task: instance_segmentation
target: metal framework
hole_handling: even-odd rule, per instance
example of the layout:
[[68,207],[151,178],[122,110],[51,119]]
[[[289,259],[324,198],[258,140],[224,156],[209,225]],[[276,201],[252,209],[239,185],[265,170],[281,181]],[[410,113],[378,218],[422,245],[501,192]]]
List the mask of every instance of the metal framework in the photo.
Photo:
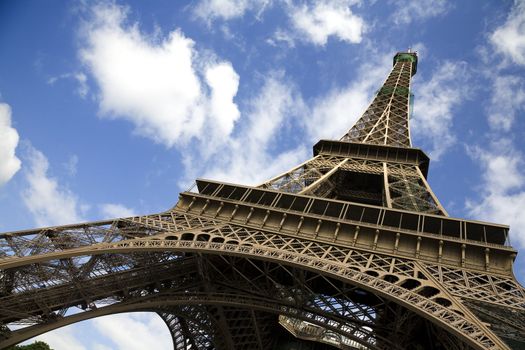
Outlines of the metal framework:
[[429,160],[423,152],[411,147],[409,128],[410,80],[417,68],[417,55],[408,51],[396,54],[392,71],[361,119],[339,141],[323,140],[314,146],[314,158],[256,187],[197,179],[196,188],[182,193],[174,208],[158,214],[0,234],[0,348],[5,348],[45,332],[93,317],[131,311],[157,312],[169,328],[175,349],[469,349],[523,349],[525,345],[525,291],[513,276],[512,265],[517,253],[508,243],[508,226],[450,218],[426,182]]

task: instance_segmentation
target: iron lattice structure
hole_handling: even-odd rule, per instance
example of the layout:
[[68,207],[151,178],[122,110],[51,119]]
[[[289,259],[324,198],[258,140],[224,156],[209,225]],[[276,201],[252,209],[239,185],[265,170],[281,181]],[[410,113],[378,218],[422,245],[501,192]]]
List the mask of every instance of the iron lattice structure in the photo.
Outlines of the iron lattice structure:
[[175,349],[517,349],[525,349],[525,291],[513,276],[512,265],[517,253],[508,243],[508,226],[450,218],[426,182],[429,160],[422,151],[411,147],[409,130],[410,80],[417,70],[417,54],[404,51],[395,55],[393,69],[366,112],[340,141],[322,140],[314,146],[314,158],[256,187],[245,186],[198,179],[196,189],[181,193],[178,203],[170,210],[157,214],[0,234],[0,348],[4,348],[56,328],[99,316],[132,311],[156,311],[169,327]]

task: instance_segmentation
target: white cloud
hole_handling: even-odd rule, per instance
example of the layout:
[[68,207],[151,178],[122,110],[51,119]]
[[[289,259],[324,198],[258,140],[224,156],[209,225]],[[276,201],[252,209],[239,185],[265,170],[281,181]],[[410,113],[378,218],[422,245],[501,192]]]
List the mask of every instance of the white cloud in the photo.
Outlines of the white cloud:
[[522,212],[525,205],[525,162],[522,154],[514,149],[508,140],[490,144],[490,149],[474,148],[468,153],[481,164],[483,175],[483,180],[480,186],[482,199],[479,201],[467,200],[466,207],[470,215],[476,219],[510,225],[512,242],[520,247],[525,247],[525,232],[523,228],[525,224],[525,217]]
[[197,17],[207,21],[211,21],[218,18],[225,20],[229,20],[241,17],[248,11],[257,11],[257,17],[259,17],[266,7],[271,5],[272,1],[270,0],[201,0],[194,9],[194,13]]
[[239,78],[230,63],[221,63],[207,69],[205,75],[206,81],[212,90],[211,97],[211,112],[217,122],[220,135],[229,135],[233,129],[235,121],[239,118],[240,114],[236,104],[232,101],[237,92],[239,83]]
[[331,35],[342,41],[350,43],[360,43],[362,39],[362,35],[365,29],[365,23],[363,19],[353,13],[350,7],[356,2],[354,1],[345,1],[318,1],[311,5],[304,4],[297,6],[290,4],[289,15],[298,37],[303,38],[311,42],[316,45],[324,46]]
[[396,9],[392,16],[394,23],[401,25],[408,24],[414,21],[423,21],[433,17],[436,17],[447,13],[451,6],[447,0],[421,0],[415,1],[397,0],[394,2]]
[[[481,58],[484,64],[481,68],[484,75],[491,82],[490,89],[490,102],[486,109],[490,131],[487,135],[488,141],[486,145],[472,147],[467,150],[470,156],[480,164],[482,172],[482,181],[478,186],[481,200],[470,199],[466,201],[466,207],[470,215],[481,220],[511,225],[510,235],[512,244],[519,247],[525,247],[525,217],[522,212],[525,207],[525,156],[515,143],[515,139],[512,133],[516,118],[519,113],[524,111],[525,95],[525,82],[521,75],[510,75],[504,70],[509,67],[510,62],[520,65],[525,65],[525,3],[521,1],[516,1],[505,22],[494,31],[488,35],[488,43],[478,49]],[[494,55],[494,51],[498,52],[503,55],[504,59],[499,55]]]
[[392,59],[391,55],[385,55],[381,59],[363,64],[358,70],[358,77],[345,88],[332,90],[328,94],[317,99],[312,107],[310,117],[305,120],[306,127],[312,141],[316,141],[320,139],[340,139],[353,125],[366,109],[373,97],[374,92],[381,86],[392,67]]
[[112,348],[103,344],[94,344],[91,349],[94,350],[113,350]]
[[113,349],[131,350],[156,349],[173,349],[173,343],[167,327],[160,317],[153,313],[129,313],[127,314],[120,314],[100,317],[93,320],[94,325],[97,331],[102,335],[110,339],[113,344]]
[[436,160],[456,141],[451,130],[453,122],[453,109],[461,104],[468,95],[467,84],[465,83],[468,78],[468,74],[466,70],[466,64],[463,62],[443,62],[438,65],[439,67],[429,80],[420,82],[416,80],[413,89],[416,93],[415,98],[413,115],[411,119],[411,135],[414,135],[415,139],[425,144],[431,143],[431,147],[430,154],[432,159]]
[[58,225],[82,221],[81,208],[75,195],[69,189],[60,186],[57,179],[48,176],[49,163],[43,153],[28,145],[26,158],[28,167],[25,170],[25,177],[29,186],[22,194],[23,202],[32,214],[38,226]]
[[100,211],[104,219],[116,218],[123,217],[128,217],[135,216],[136,214],[134,210],[126,207],[125,206],[121,204],[110,203],[100,204]]
[[[520,65],[525,65],[525,3],[521,1],[516,1],[505,22],[488,35],[488,44],[478,49],[484,64],[483,69],[486,77],[491,81],[490,91],[491,99],[486,111],[490,128],[488,145],[473,147],[469,148],[469,155],[480,164],[482,171],[482,180],[478,187],[480,192],[480,200],[470,199],[466,201],[466,207],[470,215],[478,219],[511,225],[510,235],[513,245],[520,247],[525,247],[525,231],[521,228],[525,227],[525,217],[522,212],[525,207],[525,156],[513,143],[513,135],[508,132],[512,132],[517,115],[524,110],[525,96],[525,82],[520,75],[510,75],[502,70],[508,67],[510,62]],[[504,60],[498,55],[493,55],[494,50],[504,56]]]
[[[93,18],[85,24],[83,31],[85,47],[80,51],[80,57],[95,79],[100,89],[100,108],[103,115],[128,120],[134,124],[136,132],[168,147],[184,143],[194,137],[220,140],[230,132],[233,124],[239,115],[233,99],[237,91],[239,77],[228,62],[220,62],[212,55],[199,55],[195,48],[194,42],[177,29],[164,38],[151,38],[140,32],[137,24],[126,25],[127,14],[126,9],[115,5],[96,5],[93,10]],[[205,76],[205,80],[208,85],[202,83],[201,76]]]
[[521,65],[525,65],[525,1],[516,1],[507,18],[505,23],[496,29],[490,36],[490,41],[496,50],[515,63]]
[[172,349],[173,345],[169,331],[166,325],[156,313],[148,312],[133,312],[99,317],[94,319],[86,320],[81,323],[60,328],[31,339],[23,344],[33,343],[35,341],[43,341],[49,344],[52,349],[59,350],[98,350],[121,349],[125,350],[144,349]]
[[43,334],[30,340],[30,342],[37,341],[42,341],[47,343],[52,349],[57,350],[86,350],[86,347],[82,345],[78,338],[78,334],[75,333],[75,329],[71,327],[65,327]]
[[275,45],[279,42],[284,42],[292,48],[296,39],[308,41],[316,45],[324,46],[330,36],[349,43],[360,43],[366,26],[364,20],[352,12],[351,6],[358,4],[360,0],[330,0],[303,2],[297,4],[288,0],[275,1],[269,0],[200,0],[193,11],[197,18],[203,19],[210,24],[214,19],[230,20],[242,17],[248,12],[256,12],[256,18],[260,20],[263,12],[274,3],[279,2],[283,7],[290,20],[291,28],[284,30],[278,28],[273,36],[266,41],[270,44]]
[[5,103],[0,103],[0,186],[1,186],[8,182],[16,173],[21,168],[21,160],[16,156],[15,152],[19,139],[18,131],[11,126],[11,109],[9,105]]
[[491,94],[492,95],[491,102],[488,112],[488,118],[490,126],[495,130],[509,131],[513,125],[517,111],[524,110],[525,100],[525,88],[524,80],[519,76],[498,75],[494,74]]
[[[295,92],[293,86],[284,82],[283,74],[274,72],[267,75],[262,88],[258,95],[251,100],[243,118],[245,122],[238,126],[234,136],[229,139],[220,147],[212,149],[210,153],[203,155],[202,147],[196,147],[202,153],[186,153],[184,161],[188,179],[192,179],[197,175],[203,174],[203,177],[218,180],[247,184],[256,184],[270,178],[300,162],[308,157],[307,149],[303,145],[280,154],[274,154],[275,146],[283,132],[304,109],[302,100]],[[205,159],[212,156],[213,162]]]
[[525,165],[521,154],[515,151],[509,141],[502,141],[498,142],[492,142],[489,150],[478,147],[471,148],[468,150],[471,157],[481,162],[484,171],[483,175],[484,185],[485,189],[491,193],[506,193],[522,186],[525,182],[525,178],[520,170]]

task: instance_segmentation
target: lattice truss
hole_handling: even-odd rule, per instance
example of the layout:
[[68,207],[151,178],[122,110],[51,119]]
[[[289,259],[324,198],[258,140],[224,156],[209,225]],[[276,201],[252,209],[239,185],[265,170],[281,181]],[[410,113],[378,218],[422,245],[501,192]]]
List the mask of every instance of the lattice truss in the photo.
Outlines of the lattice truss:
[[[417,165],[388,162],[321,154],[277,177],[276,177],[258,187],[293,193],[311,195],[319,197],[365,202],[381,205],[392,208],[442,215],[446,215],[446,212],[431,189]],[[361,174],[378,175],[385,178],[380,183],[380,188],[368,188],[353,174]]]
[[[427,266],[417,261],[379,254],[350,246],[337,246],[302,237],[233,224],[209,217],[192,215],[176,209],[157,215],[7,234],[1,237],[0,321],[3,325],[0,347],[7,346],[52,329],[88,318],[125,311],[149,310],[158,312],[169,327],[176,349],[268,349],[275,345],[275,327],[278,322],[298,339],[313,340],[342,349],[407,349],[428,346],[428,341],[444,344],[456,344],[458,349],[508,349],[477,316],[479,309],[463,300],[482,302],[483,317],[498,317],[493,308],[512,308],[517,316],[505,326],[517,334],[511,340],[519,342],[522,336],[524,291],[511,277],[463,271],[442,266]],[[14,323],[24,328],[9,329]]]
[[[94,317],[129,311],[154,311],[165,321],[173,340],[174,349],[276,349],[301,348],[307,342],[338,349],[493,349],[519,349],[525,347],[525,291],[515,280],[510,269],[489,269],[489,242],[485,249],[486,264],[475,264],[467,269],[464,263],[441,259],[442,243],[439,247],[439,260],[419,259],[420,246],[427,242],[420,236],[414,239],[415,256],[398,254],[399,233],[389,241],[395,247],[387,252],[377,245],[380,229],[369,245],[357,244],[358,225],[352,239],[337,238],[338,223],[333,234],[322,226],[323,216],[319,219],[315,231],[300,230],[304,217],[300,217],[296,232],[280,230],[287,213],[282,213],[281,225],[266,225],[272,206],[257,202],[257,210],[252,206],[241,220],[232,219],[240,205],[236,205],[230,217],[218,215],[227,199],[221,197],[217,208],[207,209],[211,197],[192,208],[197,199],[196,193],[190,204],[180,204],[165,213],[106,221],[0,234],[0,348],[4,348],[53,329]],[[389,158],[383,154],[410,147],[409,121],[410,79],[415,72],[414,53],[397,54],[393,70],[365,113],[343,138],[313,158],[259,186],[271,190],[368,204],[414,212],[447,215],[426,181],[417,158],[409,160],[410,151]],[[378,145],[366,147],[368,153],[349,152],[348,142]],[[266,217],[250,221],[252,213],[265,209]],[[458,249],[458,254],[466,254],[467,248]]]
[[341,139],[341,141],[355,142],[404,147],[411,147],[408,118],[410,99],[410,79],[413,74],[412,69],[412,62],[407,62],[397,61],[390,74],[383,85],[378,91],[373,101],[361,117],[351,129]]

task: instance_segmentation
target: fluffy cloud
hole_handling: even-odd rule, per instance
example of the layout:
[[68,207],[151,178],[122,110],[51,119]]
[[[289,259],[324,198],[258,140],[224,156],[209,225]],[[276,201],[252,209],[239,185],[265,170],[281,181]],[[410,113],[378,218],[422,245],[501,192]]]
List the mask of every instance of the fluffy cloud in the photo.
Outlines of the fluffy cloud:
[[76,334],[74,328],[68,327],[64,327],[41,335],[29,341],[30,342],[37,341],[41,341],[45,342],[50,345],[51,348],[55,350],[87,350],[78,339],[78,334]]
[[490,41],[496,50],[515,63],[521,65],[525,65],[525,2],[517,0],[506,20],[506,22],[496,29],[490,36]]
[[480,186],[483,199],[479,201],[469,200],[465,203],[470,216],[477,219],[510,225],[513,243],[525,248],[525,232],[521,231],[525,225],[525,217],[522,212],[525,205],[525,162],[522,154],[514,149],[509,141],[491,142],[490,149],[476,148],[469,151],[471,157],[480,163],[483,171],[483,180]]
[[453,109],[461,104],[464,99],[468,96],[467,86],[465,82],[468,78],[468,73],[466,69],[466,64],[462,62],[444,62],[439,65],[438,70],[433,73],[432,77],[428,80],[420,82],[416,80],[414,89],[417,93],[415,97],[413,117],[411,119],[411,128],[416,140],[431,147],[430,155],[432,159],[436,160],[456,141],[453,135],[450,131],[453,121]]
[[[480,200],[469,199],[466,203],[469,214],[476,218],[510,225],[512,245],[519,247],[525,247],[525,232],[521,231],[525,224],[525,218],[523,211],[525,204],[525,156],[515,143],[516,139],[511,134],[517,115],[524,110],[525,96],[525,82],[520,74],[513,75],[509,74],[512,63],[519,65],[525,65],[525,3],[521,1],[516,1],[504,23],[487,36],[489,41],[479,51],[485,64],[482,68],[485,75],[491,82],[490,91],[491,98],[486,110],[490,131],[487,135],[488,139],[487,145],[479,146],[469,149],[469,155],[481,165],[482,173],[482,180],[479,185],[481,196]],[[499,52],[502,56],[490,54],[494,52]]]
[[50,347],[56,350],[84,350],[89,349],[98,350],[121,349],[125,350],[144,349],[172,349],[173,345],[167,326],[157,314],[148,312],[136,312],[132,313],[128,313],[104,316],[89,320],[73,326],[67,326],[41,335],[26,342],[31,343],[38,340],[48,343]]
[[430,0],[408,1],[398,0],[394,2],[396,9],[393,14],[393,22],[399,25],[409,24],[414,21],[420,21],[446,14],[451,7],[447,0]]
[[168,147],[184,143],[194,137],[221,139],[230,133],[239,113],[232,99],[236,95],[239,78],[229,62],[217,62],[216,58],[209,55],[199,55],[194,46],[194,42],[177,29],[164,38],[152,38],[140,32],[137,24],[126,25],[127,14],[126,9],[115,5],[97,5],[92,11],[92,18],[83,26],[84,46],[80,51],[80,57],[95,79],[100,89],[100,107],[102,115],[127,120],[134,124],[136,132]]
[[[358,77],[346,87],[339,89],[335,89],[322,96],[316,100],[311,108],[310,116],[305,121],[305,126],[312,141],[316,141],[320,139],[340,139],[352,126],[363,113],[372,99],[374,93],[381,85],[392,67],[392,59],[391,55],[385,55],[380,60],[364,63],[358,70]],[[318,125],[323,125],[322,129]]]
[[[486,111],[490,128],[488,146],[470,148],[469,155],[481,165],[483,177],[479,186],[482,199],[477,201],[470,199],[466,203],[469,214],[476,218],[510,225],[512,244],[519,247],[525,247],[525,232],[521,231],[525,224],[525,217],[522,212],[525,205],[525,156],[513,142],[515,141],[511,134],[518,113],[524,111],[525,95],[525,87],[523,78],[519,75],[510,75],[506,70],[511,62],[518,65],[525,65],[525,3],[521,1],[516,1],[505,22],[494,31],[488,35],[488,45],[481,48],[480,52],[484,54],[485,74],[491,81],[491,99]],[[487,55],[494,50],[503,55],[505,60],[501,61],[501,56]]]
[[128,208],[121,204],[110,203],[100,204],[100,211],[104,219],[105,218],[110,219],[112,218],[127,217],[135,216],[136,214],[133,209]]
[[[186,154],[185,163],[189,180],[200,173],[206,178],[246,184],[256,184],[272,177],[298,163],[308,157],[306,148],[302,146],[277,155],[273,154],[274,148],[273,143],[278,141],[282,131],[304,110],[302,99],[294,92],[294,87],[285,82],[282,74],[277,72],[268,75],[261,90],[250,102],[244,117],[245,121],[236,132],[236,136],[229,139],[220,147],[215,149],[204,157],[213,155],[213,162],[202,162],[202,154]],[[203,163],[212,165],[203,168]],[[201,151],[203,147],[198,147]]]
[[97,318],[92,321],[96,329],[101,335],[110,339],[113,344],[112,349],[132,350],[155,349],[173,349],[173,343],[166,324],[155,313],[130,313],[128,314],[120,314],[109,316],[105,316]]
[[525,190],[514,193],[490,193],[480,202],[475,202],[471,200],[466,202],[467,208],[471,216],[480,220],[510,225],[510,234],[511,244],[516,247],[525,248],[525,233],[522,231],[525,224],[525,218],[523,214],[523,209],[525,206]]
[[362,35],[365,28],[365,23],[363,19],[353,13],[350,7],[356,1],[318,1],[311,5],[303,4],[298,6],[290,5],[289,14],[293,26],[299,37],[309,41],[316,45],[324,46],[331,35],[342,41],[350,43],[360,43],[362,39]]
[[308,41],[316,45],[324,46],[330,36],[349,43],[360,43],[365,29],[365,21],[351,11],[351,7],[359,2],[358,0],[316,1],[302,2],[298,4],[288,0],[275,1],[269,0],[201,0],[194,9],[195,16],[209,23],[215,19],[230,20],[244,16],[247,11],[256,12],[256,17],[260,18],[263,12],[274,3],[280,3],[290,20],[291,27],[287,29],[277,29],[273,37],[268,39],[268,43],[274,45],[282,40],[292,47],[296,39]]
[[243,16],[248,10],[257,11],[258,16],[263,12],[265,8],[271,4],[272,0],[202,0],[194,9],[194,14],[199,18],[209,21],[219,18],[225,20],[229,20]]
[[512,145],[508,141],[492,142],[489,150],[477,147],[468,150],[470,155],[473,159],[480,161],[484,171],[483,178],[486,189],[492,193],[505,193],[520,187],[525,184],[525,178],[520,170],[524,165],[522,155],[513,149]]
[[205,76],[206,80],[212,91],[210,102],[210,113],[217,122],[216,124],[221,135],[229,135],[233,129],[235,121],[239,118],[240,114],[236,104],[232,102],[235,95],[236,95],[239,83],[239,78],[230,63],[220,63],[206,70]]
[[509,131],[513,125],[517,112],[524,109],[525,99],[525,83],[521,76],[495,75],[493,77],[492,95],[491,102],[488,112],[488,118],[491,128],[504,131]]
[[14,153],[18,144],[19,138],[18,132],[11,125],[11,109],[9,105],[5,103],[0,103],[0,186],[6,183],[14,176],[21,166],[21,162]]
[[48,175],[49,164],[47,159],[43,153],[28,145],[28,150],[26,156],[28,167],[25,171],[25,177],[29,187],[23,192],[22,196],[24,203],[32,214],[38,226],[46,226],[73,223],[82,221],[81,208],[75,195],[69,190],[59,185],[58,180]]

